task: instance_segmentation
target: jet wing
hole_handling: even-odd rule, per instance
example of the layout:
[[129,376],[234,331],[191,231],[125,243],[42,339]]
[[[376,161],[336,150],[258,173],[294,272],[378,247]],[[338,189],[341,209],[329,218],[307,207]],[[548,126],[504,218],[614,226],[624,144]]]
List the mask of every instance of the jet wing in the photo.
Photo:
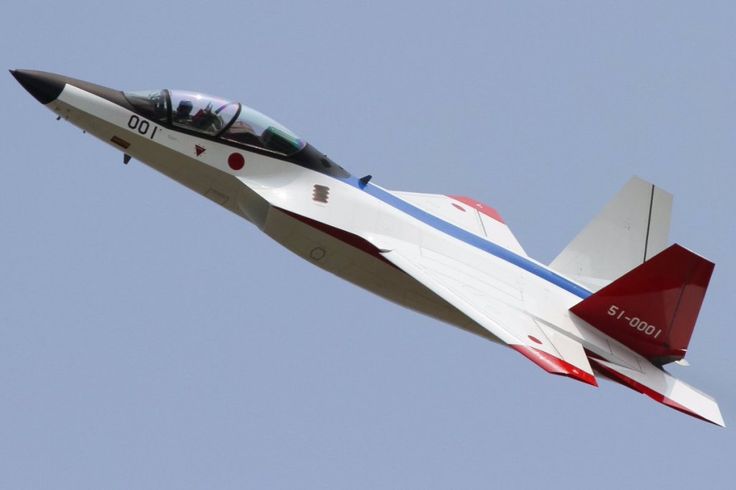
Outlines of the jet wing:
[[390,248],[378,246],[383,256],[390,262],[420,282],[505,343],[519,352],[549,373],[567,376],[592,385],[597,386],[596,380],[584,349],[580,343],[538,320],[507,301],[505,295],[491,286],[494,280],[482,272],[447,256],[408,243],[389,240]]
[[501,216],[495,209],[474,199],[463,196],[455,196],[409,192],[388,191],[393,194],[416,207],[445,221],[512,251],[517,254],[523,256],[527,255],[523,248]]

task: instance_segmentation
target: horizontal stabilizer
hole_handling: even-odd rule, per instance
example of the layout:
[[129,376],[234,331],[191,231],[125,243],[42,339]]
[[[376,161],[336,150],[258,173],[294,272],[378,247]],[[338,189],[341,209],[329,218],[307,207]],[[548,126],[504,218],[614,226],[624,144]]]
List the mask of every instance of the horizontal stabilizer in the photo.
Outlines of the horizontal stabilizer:
[[596,217],[586,226],[550,264],[550,268],[565,275],[575,279],[593,290],[599,289],[663,250],[666,245],[670,226],[672,195],[637,177],[633,177]]
[[715,264],[676,244],[675,244],[571,308],[570,311],[593,326],[655,363],[662,364],[684,358]]
[[646,366],[642,371],[631,370],[596,358],[591,358],[592,365],[598,373],[608,378],[643,394],[663,404],[681,412],[725,428],[725,423],[719,408],[715,400],[662,370],[650,365]]

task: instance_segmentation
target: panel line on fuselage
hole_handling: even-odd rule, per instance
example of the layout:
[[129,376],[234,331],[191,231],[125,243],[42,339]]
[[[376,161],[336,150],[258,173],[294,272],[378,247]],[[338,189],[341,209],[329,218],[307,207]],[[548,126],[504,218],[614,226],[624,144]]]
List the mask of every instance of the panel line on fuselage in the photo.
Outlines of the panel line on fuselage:
[[344,179],[338,179],[362,191],[432,227],[457,239],[515,265],[583,299],[589,297],[592,293],[588,290],[550,270],[542,265],[535,262],[452,224],[407,202],[392,194],[388,191],[370,182],[363,188],[356,177],[349,177]]

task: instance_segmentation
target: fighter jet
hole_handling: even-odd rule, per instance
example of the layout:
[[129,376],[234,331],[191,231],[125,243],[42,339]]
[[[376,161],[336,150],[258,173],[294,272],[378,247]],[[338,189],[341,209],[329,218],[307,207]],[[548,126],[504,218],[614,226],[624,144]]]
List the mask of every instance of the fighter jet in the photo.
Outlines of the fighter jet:
[[547,265],[529,257],[495,208],[464,196],[391,191],[374,183],[370,175],[354,176],[283,125],[239,102],[189,91],[173,90],[121,91],[56,74],[14,69],[12,74],[29,93],[58,116],[123,152],[125,164],[133,157],[250,222],[291,251],[315,265],[391,301],[513,349],[548,372],[597,386],[597,377],[610,379],[679,411],[720,426],[725,425],[716,401],[668,373],[665,364],[683,361],[715,264],[677,244],[667,245],[673,196],[640,178],[632,178],[604,209]]

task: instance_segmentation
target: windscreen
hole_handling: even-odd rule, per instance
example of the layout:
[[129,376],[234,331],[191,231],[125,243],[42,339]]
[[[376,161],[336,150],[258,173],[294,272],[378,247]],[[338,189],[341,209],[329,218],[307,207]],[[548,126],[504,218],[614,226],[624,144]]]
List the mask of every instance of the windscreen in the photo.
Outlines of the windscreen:
[[126,98],[141,114],[150,119],[155,121],[166,122],[168,118],[168,103],[166,90],[146,90],[142,91],[123,92]]
[[173,126],[208,135],[220,137],[224,140],[268,150],[282,155],[291,156],[306,147],[306,142],[284,126],[267,116],[240,103],[191,91],[171,90],[125,91],[124,96],[140,113],[149,119],[172,124]]

